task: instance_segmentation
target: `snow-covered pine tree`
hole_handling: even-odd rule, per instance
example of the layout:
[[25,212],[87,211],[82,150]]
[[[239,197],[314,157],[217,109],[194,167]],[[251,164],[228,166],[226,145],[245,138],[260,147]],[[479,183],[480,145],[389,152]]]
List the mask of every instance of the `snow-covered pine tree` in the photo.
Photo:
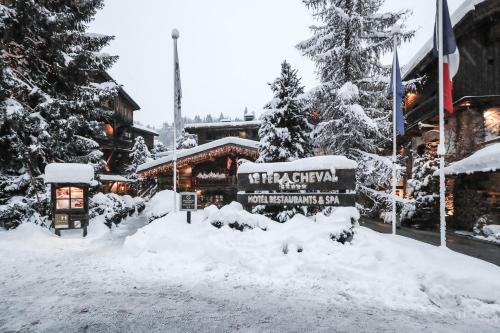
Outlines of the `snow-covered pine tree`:
[[116,83],[96,82],[97,73],[107,70],[117,58],[99,52],[113,37],[86,33],[88,23],[103,5],[103,0],[75,1],[54,0],[50,1],[14,1],[0,4],[0,85],[1,89],[0,110],[0,219],[8,222],[8,227],[16,226],[27,216],[33,216],[37,201],[43,201],[43,185],[40,177],[46,164],[52,162],[74,162],[91,163],[98,167],[103,164],[98,144],[91,139],[103,131],[100,125],[106,113],[101,107],[104,100],[116,95]]
[[284,61],[281,66],[281,74],[275,81],[269,84],[274,95],[274,99],[265,106],[265,112],[262,116],[262,123],[259,129],[259,137],[260,137],[258,162],[281,162],[292,161],[301,158],[308,157],[313,155],[310,138],[311,127],[307,121],[302,103],[299,97],[304,93],[304,88],[300,83],[300,79],[297,75],[297,70],[292,69],[289,63]]
[[128,173],[128,179],[137,179],[136,171],[138,166],[145,163],[151,159],[151,154],[147,146],[143,137],[141,136],[137,136],[134,141],[134,145],[130,154],[129,155],[131,162],[127,169]]
[[[281,64],[281,74],[275,81],[269,84],[274,95],[273,100],[265,106],[265,112],[262,117],[262,123],[259,129],[259,135],[260,139],[259,148],[259,157],[257,161],[261,163],[272,162],[285,162],[312,156],[313,154],[310,138],[311,127],[307,120],[301,98],[304,88],[300,83],[300,79],[297,75],[297,71],[291,68],[290,64],[285,61]],[[259,207],[256,211],[281,222],[285,222],[299,212],[304,212],[304,210],[297,206],[286,206],[277,210],[275,207]]]
[[297,45],[300,51],[315,62],[321,84],[312,95],[315,100],[312,104],[319,106],[320,121],[314,132],[315,143],[331,154],[340,154],[360,161],[360,169],[367,167],[363,163],[373,163],[369,157],[380,155],[390,149],[391,127],[391,104],[386,95],[386,91],[390,69],[380,63],[380,55],[393,49],[393,31],[397,31],[401,40],[409,40],[415,32],[402,29],[392,30],[396,23],[402,24],[409,13],[405,10],[397,12],[380,12],[384,0],[302,0],[311,11],[319,24],[311,27],[313,36]]
[[198,145],[197,140],[197,135],[193,134],[187,132],[183,129],[179,138],[177,138],[177,149],[187,149],[195,147]]
[[439,185],[434,174],[439,169],[439,161],[437,157],[436,150],[428,145],[424,146],[422,145],[417,152],[413,152],[413,157],[412,174],[407,186],[408,190],[408,196],[411,204],[403,212],[403,218],[424,227],[426,223],[433,223],[432,215],[437,217],[439,208]]
[[154,147],[152,151],[151,150],[151,155],[155,158],[157,158],[157,156],[160,152],[161,153],[168,151],[168,149],[161,141],[157,140],[155,140],[154,143]]

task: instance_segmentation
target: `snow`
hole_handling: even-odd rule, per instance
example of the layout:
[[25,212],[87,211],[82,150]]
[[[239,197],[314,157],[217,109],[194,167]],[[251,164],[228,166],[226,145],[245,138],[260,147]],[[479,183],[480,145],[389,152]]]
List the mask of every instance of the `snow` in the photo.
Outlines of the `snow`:
[[243,173],[252,173],[263,172],[268,173],[292,171],[310,171],[326,169],[353,169],[357,168],[357,164],[355,161],[351,160],[344,156],[330,155],[326,155],[322,156],[318,156],[300,159],[290,162],[264,163],[260,163],[246,162],[241,165],[238,170],[238,174]]
[[[432,51],[433,47],[433,37],[431,37],[415,55],[404,67],[402,72],[403,79],[406,79],[406,76],[411,73],[416,66]],[[451,16],[451,20],[453,27],[461,21],[469,12],[474,11],[476,6],[487,0],[465,0],[462,4]]]
[[494,224],[488,224],[490,225],[485,225],[479,230],[475,231],[473,236],[478,239],[484,240],[489,242],[496,243],[500,245],[500,225]]
[[154,134],[155,136],[159,136],[159,133],[155,130],[151,128],[149,128],[145,126],[137,124],[133,124],[133,128],[138,130],[143,131]]
[[[492,172],[496,171],[500,169],[500,143],[499,143],[489,145],[484,148],[480,149],[470,156],[459,161],[455,162],[451,164],[445,168],[445,175],[471,174],[477,172]],[[437,175],[437,170],[434,174]]]
[[345,101],[350,101],[359,98],[359,91],[358,87],[354,84],[350,82],[346,82],[343,86],[338,89],[337,94],[339,98]]
[[[149,204],[149,210],[147,214],[149,221],[152,221],[166,215],[173,210],[173,191],[169,190],[159,191],[150,201]],[[176,197],[177,202],[179,202],[179,195],[177,192]]]
[[[201,145],[188,149],[184,149],[176,153],[177,159],[197,154],[201,152],[213,149],[221,146],[228,145],[237,145],[253,149],[258,149],[259,142],[252,140],[245,139],[236,137],[228,137],[216,140],[215,140],[205,144]],[[137,169],[138,173],[145,170],[173,161],[173,153],[164,157],[139,165]]]
[[187,124],[185,125],[185,129],[205,128],[218,127],[240,127],[255,126],[259,126],[263,122],[260,120],[254,120],[250,121],[225,121],[209,123],[195,123]]
[[[363,227],[355,227],[356,233],[352,243],[343,245],[330,240],[330,232],[349,226],[348,220],[357,213],[352,210],[337,209],[330,217],[319,214],[314,219],[298,215],[287,223],[280,224],[259,216],[243,212],[236,203],[219,210],[215,207],[193,213],[192,225],[186,224],[186,212],[172,213],[149,224],[145,216],[131,217],[110,230],[95,218],[91,222],[87,238],[65,236],[58,238],[45,229],[33,224],[24,224],[12,231],[0,232],[0,300],[0,331],[88,332],[121,331],[330,331],[459,332],[464,331],[499,332],[500,325],[500,267],[444,249],[399,236],[380,234]],[[227,219],[231,215],[250,224],[252,219],[265,224],[266,232],[259,227],[241,232],[224,225],[218,229],[209,223],[208,216],[219,213]]]
[[132,180],[120,175],[101,174],[99,174],[99,179],[102,181],[106,181],[125,182],[135,182],[135,180]]
[[20,115],[22,114],[24,108],[23,107],[17,100],[11,98],[7,98],[4,102],[7,116],[10,116],[15,114]]
[[94,169],[91,165],[87,164],[71,163],[50,163],[45,167],[45,171],[44,180],[46,184],[51,183],[76,183],[91,184],[94,178]]
[[[202,275],[204,280],[249,287],[253,289],[268,286],[275,288],[282,285],[293,293],[307,286],[321,290],[334,299],[344,299],[353,304],[374,304],[391,309],[446,313],[451,314],[459,312],[500,322],[500,268],[488,263],[400,236],[383,235],[362,227],[357,227],[355,237],[351,244],[342,245],[329,239],[331,234],[350,226],[350,219],[353,215],[353,208],[336,211],[329,217],[319,214],[313,219],[298,215],[286,223],[281,224],[243,211],[236,205],[224,207],[220,210],[213,206],[202,212],[193,212],[192,225],[185,222],[185,213],[172,213],[146,226],[125,240],[123,252],[130,256],[125,260],[136,278],[151,276],[154,280],[165,281],[171,280],[196,285]],[[258,227],[240,232],[229,227],[227,223],[236,220],[240,223]],[[215,219],[221,219],[226,222],[218,229],[210,223]]]

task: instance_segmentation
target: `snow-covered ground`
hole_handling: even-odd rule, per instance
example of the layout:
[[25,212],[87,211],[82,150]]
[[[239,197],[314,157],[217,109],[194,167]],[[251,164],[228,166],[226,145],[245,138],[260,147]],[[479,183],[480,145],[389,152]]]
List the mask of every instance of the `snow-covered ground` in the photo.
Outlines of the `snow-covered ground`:
[[[347,218],[355,213],[345,209],[332,217],[317,216],[316,221],[299,215],[284,225],[241,211],[237,203],[219,210],[214,207],[193,214],[193,222],[189,226],[185,221],[185,213],[170,214],[147,225],[148,212],[159,207],[150,206],[142,215],[129,218],[110,231],[99,220],[92,223],[87,240],[72,234],[60,238],[32,224],[26,224],[13,231],[0,233],[0,331],[59,332],[80,331],[84,332],[245,331],[324,331],[375,332],[379,331],[434,332],[498,332],[500,328],[500,268],[485,262],[403,237],[379,234],[363,227],[357,227],[353,243],[343,245],[330,239],[330,234],[337,234],[351,225]],[[243,233],[228,226],[236,221],[247,226]]]

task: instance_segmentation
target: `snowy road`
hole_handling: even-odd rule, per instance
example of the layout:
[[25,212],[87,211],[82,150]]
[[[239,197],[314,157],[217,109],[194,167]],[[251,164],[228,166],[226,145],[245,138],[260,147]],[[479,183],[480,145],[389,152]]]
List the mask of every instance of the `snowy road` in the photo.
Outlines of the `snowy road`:
[[146,223],[146,218],[131,218],[116,229],[102,241],[74,241],[62,242],[56,249],[39,245],[35,252],[32,247],[23,248],[22,244],[8,238],[0,249],[0,332],[201,332],[244,331],[255,332],[270,331],[379,332],[460,332],[472,331],[499,332],[500,324],[458,313],[454,316],[446,316],[433,312],[398,311],[379,306],[352,302],[347,294],[329,294],[329,290],[319,285],[299,287],[295,285],[276,285],[262,286],[230,283],[210,282],[201,275],[197,284],[143,278],[139,280],[114,263],[119,257],[124,238]]

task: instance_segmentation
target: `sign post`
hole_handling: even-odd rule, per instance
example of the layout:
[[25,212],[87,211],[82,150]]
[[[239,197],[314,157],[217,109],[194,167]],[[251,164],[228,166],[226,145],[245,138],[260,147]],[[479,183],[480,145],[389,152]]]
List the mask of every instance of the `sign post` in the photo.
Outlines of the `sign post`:
[[187,223],[190,224],[191,222],[191,212],[197,210],[197,196],[195,192],[181,192],[180,195],[180,211],[186,211],[187,213]]

